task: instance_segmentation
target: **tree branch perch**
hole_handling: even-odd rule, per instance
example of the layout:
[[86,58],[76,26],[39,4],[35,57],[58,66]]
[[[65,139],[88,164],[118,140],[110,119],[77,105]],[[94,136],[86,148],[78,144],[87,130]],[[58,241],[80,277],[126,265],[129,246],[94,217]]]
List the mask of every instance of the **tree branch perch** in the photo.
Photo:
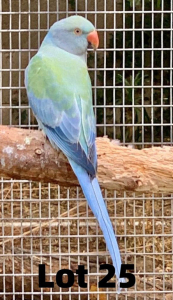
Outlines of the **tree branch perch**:
[[[102,188],[121,191],[148,192],[173,192],[173,147],[163,146],[165,147],[155,147],[139,150],[116,145],[115,141],[111,141],[107,138],[97,138],[98,168],[98,179]],[[0,176],[9,177],[16,179],[25,179],[29,180],[56,183],[65,186],[74,186],[79,185],[77,180],[66,158],[61,151],[57,151],[53,149],[49,142],[43,135],[42,131],[13,128],[6,126],[0,126]]]

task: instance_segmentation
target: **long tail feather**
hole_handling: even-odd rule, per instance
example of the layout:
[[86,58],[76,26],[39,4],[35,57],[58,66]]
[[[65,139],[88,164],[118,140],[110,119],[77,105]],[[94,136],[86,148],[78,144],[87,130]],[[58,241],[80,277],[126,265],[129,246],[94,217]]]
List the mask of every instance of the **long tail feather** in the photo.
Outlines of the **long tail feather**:
[[121,261],[120,253],[116,238],[114,232],[105,203],[103,199],[99,184],[96,178],[95,177],[92,181],[86,171],[80,166],[78,165],[73,161],[69,159],[69,161],[73,169],[74,173],[75,173],[82,188],[84,194],[87,200],[90,207],[98,221],[101,229],[102,229],[106,242],[109,251],[112,258],[113,264],[115,268],[115,272],[118,280],[120,282],[124,282],[124,280],[119,278],[120,277]]

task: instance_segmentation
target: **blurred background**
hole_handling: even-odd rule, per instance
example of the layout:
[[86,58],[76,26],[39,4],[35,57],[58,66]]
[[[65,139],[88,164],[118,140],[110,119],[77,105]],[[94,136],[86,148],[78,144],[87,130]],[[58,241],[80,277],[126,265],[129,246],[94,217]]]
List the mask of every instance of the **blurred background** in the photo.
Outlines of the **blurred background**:
[[[66,188],[51,184],[12,180],[8,178],[1,178],[0,201],[1,231],[0,246],[0,299],[98,299],[102,300],[111,299],[173,299],[173,256],[173,199],[171,194],[140,194],[121,192],[103,191],[111,219],[118,237],[123,263],[135,263],[136,285],[118,295],[115,289],[97,289],[97,282],[102,278],[99,269],[100,263],[111,263],[101,231],[79,188]],[[100,39],[98,52],[88,51],[88,64],[93,87],[93,102],[97,125],[97,135],[117,139],[124,145],[131,145],[138,148],[173,144],[172,124],[173,120],[173,95],[172,91],[173,79],[172,75],[173,61],[173,2],[166,0],[68,0],[1,0],[0,7],[0,70],[0,124],[33,129],[38,129],[37,123],[29,108],[24,83],[24,71],[30,59],[37,51],[49,27],[57,20],[77,13],[89,19],[97,28]],[[78,264],[84,264],[90,273],[86,277],[88,289],[80,289],[77,283],[70,289],[38,289],[38,263],[46,263],[47,280],[55,280],[55,275],[58,269],[68,268],[75,271]]]

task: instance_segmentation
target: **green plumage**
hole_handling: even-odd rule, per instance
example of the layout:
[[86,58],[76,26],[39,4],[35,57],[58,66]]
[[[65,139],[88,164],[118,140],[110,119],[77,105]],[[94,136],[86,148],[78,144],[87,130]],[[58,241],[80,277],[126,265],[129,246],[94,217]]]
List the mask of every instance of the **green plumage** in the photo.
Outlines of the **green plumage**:
[[[82,58],[62,50],[62,49],[56,47],[50,43],[45,45],[43,44],[39,51],[31,60],[26,72],[27,76],[26,77],[28,93],[32,94],[38,100],[33,102],[33,110],[39,122],[40,120],[44,124],[53,127],[59,126],[63,119],[63,113],[65,112],[72,120],[74,127],[76,122],[80,122],[80,126],[78,128],[78,133],[75,137],[77,142],[79,142],[88,157],[90,149],[93,144],[93,134],[95,137],[95,120],[92,105],[92,94],[91,83],[87,68],[86,63]],[[46,113],[52,107],[57,110],[56,119],[55,122],[53,115],[49,114],[45,123],[44,117],[41,118],[41,110],[44,116],[44,109]],[[45,100],[49,100],[48,107],[42,106],[41,100]],[[73,130],[69,128],[66,130]],[[71,132],[73,136],[75,133]]]
[[[66,105],[63,100],[65,96],[70,97],[70,101],[68,101],[68,105],[75,100],[71,97],[74,93],[79,95],[83,100],[88,102],[88,106],[92,106],[91,84],[87,69],[86,63],[79,57],[64,51],[56,47],[50,45],[46,45],[41,48],[37,55],[33,57],[28,67],[28,89],[33,91],[36,97],[41,99],[48,97],[54,101],[62,102],[62,105]],[[53,89],[49,89],[53,86],[51,85],[55,85]]]
[[25,83],[30,105],[37,119],[39,124],[52,144],[56,148],[60,148],[67,157],[72,168],[78,179],[89,205],[96,217],[102,230],[113,261],[117,277],[119,278],[121,266],[121,259],[119,250],[112,225],[104,202],[96,176],[97,157],[95,143],[95,121],[92,104],[92,89],[85,59],[88,43],[92,44],[94,47],[98,47],[98,36],[93,25],[87,20],[79,16],[73,16],[57,22],[51,27],[42,44],[37,54],[31,60],[25,72]]

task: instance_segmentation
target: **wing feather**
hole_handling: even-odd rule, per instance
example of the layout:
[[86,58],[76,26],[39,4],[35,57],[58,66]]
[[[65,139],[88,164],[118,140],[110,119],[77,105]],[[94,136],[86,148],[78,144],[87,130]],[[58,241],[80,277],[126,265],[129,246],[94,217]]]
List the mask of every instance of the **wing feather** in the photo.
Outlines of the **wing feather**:
[[[36,55],[31,61],[26,70],[25,77],[25,84],[27,88],[27,92],[30,105],[38,121],[51,142],[63,151],[66,156],[72,159],[86,169],[89,174],[93,177],[96,173],[96,163],[97,159],[95,145],[95,120],[92,107],[87,99],[83,99],[75,88],[70,87],[70,91],[67,87],[63,89],[62,81],[58,80],[58,76],[55,71],[54,66],[47,65],[47,61],[41,57]],[[37,88],[35,85],[37,82]]]

